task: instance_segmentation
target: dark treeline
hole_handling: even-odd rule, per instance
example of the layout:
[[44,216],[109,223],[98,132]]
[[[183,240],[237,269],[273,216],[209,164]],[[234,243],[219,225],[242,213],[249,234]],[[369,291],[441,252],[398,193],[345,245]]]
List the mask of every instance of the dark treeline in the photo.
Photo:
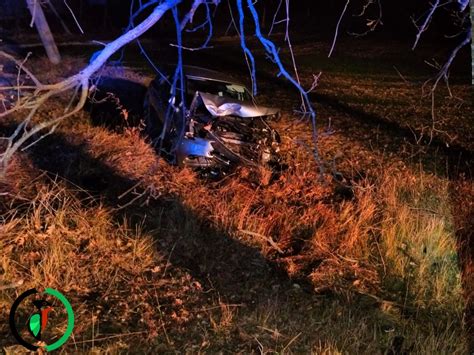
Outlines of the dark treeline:
[[[124,30],[129,25],[129,19],[131,0],[69,0],[68,2],[86,32],[94,36],[109,37]],[[312,1],[290,0],[291,26],[291,33],[322,38],[329,38],[333,35],[335,26],[347,0],[316,0]],[[412,21],[412,17],[417,17],[423,14],[430,6],[429,2],[424,0],[381,0],[383,8],[383,25],[370,35],[396,39],[406,39],[415,35],[416,29]],[[28,31],[29,26],[29,15],[25,5],[25,0],[0,0],[0,30],[5,33],[16,33],[20,30]],[[367,28],[366,24],[369,19],[375,19],[379,12],[376,2],[369,8],[364,16],[357,16],[366,0],[352,0],[341,25],[341,35],[343,36],[349,32],[363,33]],[[216,36],[237,34],[231,23],[230,7],[235,18],[237,14],[234,0],[222,0],[214,15],[214,30]],[[429,31],[425,35],[426,40],[449,34],[454,34],[457,30],[450,12],[451,8],[447,7],[438,11]],[[267,32],[270,27],[280,0],[261,0],[256,4],[260,12],[262,26]],[[50,0],[74,33],[78,33],[71,15],[62,0]],[[148,36],[157,33],[171,35],[174,31],[172,18],[169,14]],[[44,7],[52,28],[61,32],[61,28],[56,18],[47,7]],[[203,19],[204,12],[201,8],[200,13],[196,14],[195,23],[199,23]],[[274,27],[275,32],[285,31],[285,25],[282,23]],[[283,20],[284,12],[284,5],[276,19]],[[185,1],[184,6],[188,7],[191,1]],[[140,1],[135,0],[135,9]]]

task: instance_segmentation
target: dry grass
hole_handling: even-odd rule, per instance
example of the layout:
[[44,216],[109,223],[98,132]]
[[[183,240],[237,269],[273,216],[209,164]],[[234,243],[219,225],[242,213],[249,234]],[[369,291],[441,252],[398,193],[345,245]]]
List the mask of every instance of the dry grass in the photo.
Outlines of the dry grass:
[[[7,189],[10,198],[2,198],[2,224],[0,228],[0,282],[1,288],[0,308],[2,316],[7,316],[8,309],[18,292],[35,287],[41,289],[46,286],[62,290],[74,305],[76,319],[74,344],[71,349],[81,350],[94,345],[94,338],[109,338],[101,334],[113,334],[122,333],[122,329],[131,329],[145,339],[155,336],[167,323],[181,322],[184,309],[181,304],[167,302],[178,294],[185,298],[190,288],[188,284],[189,275],[179,271],[172,279],[163,279],[163,270],[174,271],[163,256],[155,249],[153,239],[136,224],[131,225],[128,218],[117,219],[114,215],[114,210],[105,206],[79,187],[46,176],[35,171],[21,168],[22,163],[29,161],[24,156],[14,162],[17,169],[7,176],[3,192]],[[29,189],[14,192],[8,182],[22,170],[35,175],[23,175],[22,180],[29,183]],[[3,341],[11,341],[8,337],[7,324],[3,324],[1,328]],[[165,303],[165,307],[160,308],[161,318],[155,316],[160,303]]]
[[[353,186],[354,198],[342,198],[332,181],[319,182],[319,174],[304,152],[290,150],[295,163],[275,181],[262,183],[258,172],[241,171],[223,181],[213,183],[200,180],[192,172],[166,167],[149,176],[153,155],[134,133],[119,136],[100,129],[80,126],[70,142],[88,142],[87,153],[117,173],[145,181],[166,196],[175,195],[192,215],[172,203],[163,214],[172,221],[154,222],[152,231],[142,215],[142,229],[128,217],[117,217],[117,212],[72,184],[38,175],[25,156],[17,160],[3,188],[17,198],[4,199],[1,247],[2,285],[18,284],[18,291],[45,284],[63,290],[77,306],[76,348],[89,348],[95,336],[101,345],[115,342],[100,334],[145,333],[119,339],[126,348],[139,339],[167,338],[163,330],[179,333],[177,344],[197,351],[177,329],[186,324],[193,328],[195,320],[206,333],[198,348],[213,350],[240,347],[264,352],[312,349],[316,353],[334,353],[388,347],[394,336],[384,334],[387,322],[411,346],[426,354],[441,349],[462,353],[465,344],[460,333],[463,303],[447,182],[429,174],[389,170],[377,178],[363,180]],[[247,309],[219,297],[204,301],[200,292],[188,285],[203,281],[189,276],[174,279],[178,273],[155,241],[177,239],[190,243],[205,232],[203,221],[242,244],[259,250],[264,257],[285,271],[294,282],[309,285],[317,293],[328,291],[341,295],[355,304],[308,301],[298,288],[285,290],[279,300],[280,287],[270,292],[275,304],[258,303],[255,312]],[[81,165],[68,172],[81,182],[77,174],[90,175],[94,165]],[[2,308],[5,312],[15,295],[15,289],[2,291]],[[234,250],[214,249],[215,259],[231,257]],[[132,146],[143,159],[131,160],[126,153]],[[203,251],[208,259],[195,259],[211,270],[210,254]],[[151,340],[140,340],[141,346],[154,346]],[[27,190],[21,190],[21,182],[32,181]],[[163,301],[166,305],[158,318],[157,308]],[[130,207],[129,213],[143,202],[143,198]],[[429,316],[433,312],[443,317],[435,320]],[[146,213],[154,216],[156,207],[151,207]],[[195,313],[196,301],[204,311]],[[123,320],[117,329],[115,316]],[[305,334],[301,324],[312,330]],[[95,333],[98,322],[102,333]],[[90,306],[97,312],[91,317]],[[174,348],[171,340],[166,349]]]
[[388,272],[388,278],[394,277],[403,283],[395,286],[403,287],[397,291],[405,292],[405,297],[418,307],[426,309],[441,308],[446,312],[461,313],[463,308],[461,282],[455,232],[449,194],[449,183],[425,174],[417,178],[397,174],[384,177],[382,196],[385,205],[384,212],[384,219],[381,224],[381,243],[385,254]]
[[[374,152],[362,152],[378,162],[377,168],[360,178],[360,158],[340,165],[344,180],[338,183],[328,175],[321,176],[313,159],[293,138],[308,130],[304,123],[295,124],[287,117],[276,125],[283,134],[282,154],[289,168],[273,178],[267,170],[253,171],[243,168],[219,182],[204,181],[191,171],[176,169],[159,160],[137,131],[133,129],[117,134],[79,120],[44,141],[28,154],[18,155],[0,187],[0,208],[2,220],[0,235],[0,312],[4,318],[13,299],[23,290],[44,285],[62,290],[74,305],[78,324],[67,350],[99,352],[144,351],[216,352],[221,351],[297,353],[310,351],[320,354],[347,353],[375,353],[404,350],[420,353],[465,353],[467,344],[462,325],[463,298],[448,180],[414,168],[400,168],[398,162],[388,162]],[[320,143],[323,154],[349,143],[338,135]],[[13,345],[5,324],[0,324],[1,346]],[[147,189],[143,196],[128,194],[122,199],[116,198],[132,186],[137,186],[137,194]],[[41,173],[42,169],[59,174],[55,177]],[[400,337],[404,343],[399,350],[395,344]],[[124,209],[117,208],[128,201],[130,206]]]

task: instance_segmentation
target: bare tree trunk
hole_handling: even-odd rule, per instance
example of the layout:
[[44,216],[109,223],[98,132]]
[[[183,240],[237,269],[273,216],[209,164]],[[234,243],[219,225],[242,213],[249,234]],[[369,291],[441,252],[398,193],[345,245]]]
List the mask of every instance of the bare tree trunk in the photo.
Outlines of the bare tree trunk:
[[[177,6],[183,0],[165,0],[155,7],[151,13],[140,23],[113,41],[109,43],[99,52],[94,57],[88,65],[76,74],[54,84],[44,84],[37,79],[35,75],[24,66],[22,62],[7,53],[0,51],[0,55],[15,63],[24,73],[30,77],[34,84],[29,89],[34,90],[32,95],[21,95],[13,106],[0,113],[0,119],[14,112],[27,110],[27,116],[10,137],[2,137],[6,147],[0,149],[0,180],[5,172],[12,157],[28,140],[49,129],[49,132],[44,133],[27,146],[30,146],[52,133],[61,122],[79,112],[85,104],[89,90],[89,80],[106,62],[111,56],[127,44],[133,41],[157,23],[167,11]],[[77,102],[73,108],[68,106],[65,112],[59,116],[53,116],[37,124],[31,125],[31,121],[42,105],[52,98],[69,91],[73,91],[71,103]],[[13,88],[19,91],[28,89],[28,87],[21,84]],[[200,3],[206,0],[194,0]],[[80,97],[76,102],[75,97]]]
[[32,16],[32,21],[35,25],[37,29],[39,35],[42,41],[49,59],[53,64],[58,64],[61,60],[59,52],[48,24],[45,16],[40,4],[38,0],[26,0],[29,10]]

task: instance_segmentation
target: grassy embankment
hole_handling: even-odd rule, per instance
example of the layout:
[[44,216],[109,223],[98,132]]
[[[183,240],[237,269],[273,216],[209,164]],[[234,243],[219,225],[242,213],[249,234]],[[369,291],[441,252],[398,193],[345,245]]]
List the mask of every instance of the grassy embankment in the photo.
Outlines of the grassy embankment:
[[[412,160],[402,161],[384,151],[368,148],[365,139],[339,131],[320,140],[320,152],[336,165],[343,177],[342,184],[319,174],[316,164],[300,142],[309,140],[308,125],[287,114],[276,125],[283,137],[282,156],[289,167],[273,180],[268,171],[251,172],[244,168],[220,182],[201,181],[193,172],[174,168],[159,160],[134,127],[119,133],[91,125],[85,112],[31,150],[16,157],[1,185],[0,284],[11,286],[0,290],[0,317],[7,317],[8,307],[18,293],[29,288],[47,286],[62,290],[71,300],[77,317],[76,330],[66,349],[105,351],[151,349],[156,350],[290,352],[342,353],[411,350],[416,353],[466,353],[467,338],[462,327],[464,302],[453,213],[458,212],[450,193],[451,183],[444,175],[431,173]],[[13,345],[5,322],[0,325],[2,346]],[[118,197],[139,182],[137,193],[147,189],[147,194],[136,199],[133,191]],[[63,107],[60,101],[52,103],[43,114],[48,115]]]

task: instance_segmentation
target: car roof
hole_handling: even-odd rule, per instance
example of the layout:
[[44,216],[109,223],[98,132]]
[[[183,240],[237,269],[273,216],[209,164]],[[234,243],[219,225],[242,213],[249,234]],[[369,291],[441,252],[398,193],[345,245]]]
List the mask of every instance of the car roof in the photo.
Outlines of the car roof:
[[229,83],[240,84],[236,79],[229,75],[213,70],[196,66],[185,65],[183,68],[185,75],[190,78],[220,81]]
[[[246,83],[236,79],[230,75],[219,72],[214,70],[201,67],[197,66],[187,65],[183,65],[183,70],[185,75],[188,79],[201,80],[208,80],[221,82],[229,84],[239,85],[244,87],[249,94],[250,92]],[[169,79],[172,74],[176,69],[176,65],[166,64],[161,66],[162,70],[163,68],[162,75],[157,76],[151,81],[150,85],[157,86],[162,84],[163,78],[167,77]]]
[[[226,74],[210,69],[197,66],[187,65],[183,65],[183,69],[184,73],[188,79],[203,80],[210,80],[223,82],[231,84],[240,85],[246,87],[248,86],[244,83],[236,79],[230,75]],[[167,72],[170,73],[174,72],[176,66],[170,65],[165,66]]]

